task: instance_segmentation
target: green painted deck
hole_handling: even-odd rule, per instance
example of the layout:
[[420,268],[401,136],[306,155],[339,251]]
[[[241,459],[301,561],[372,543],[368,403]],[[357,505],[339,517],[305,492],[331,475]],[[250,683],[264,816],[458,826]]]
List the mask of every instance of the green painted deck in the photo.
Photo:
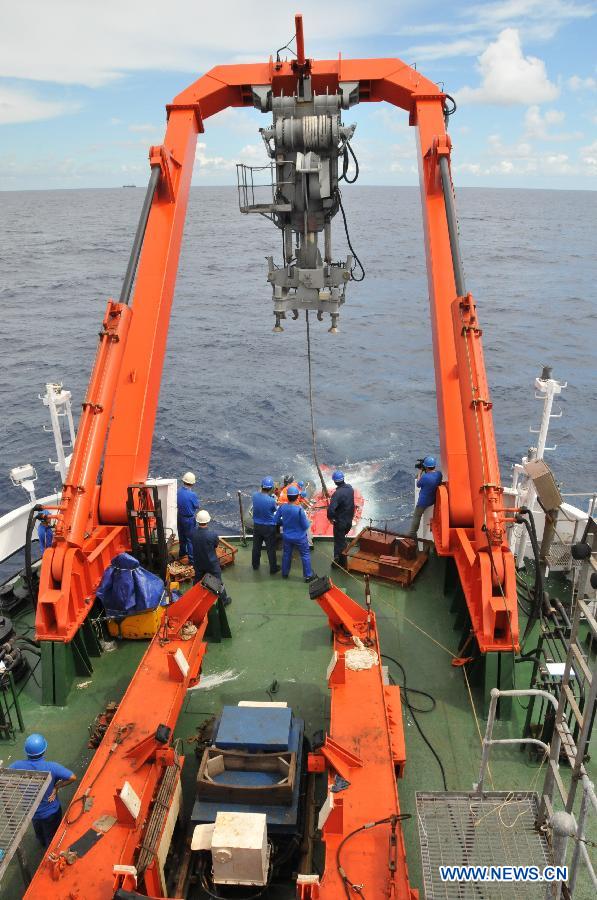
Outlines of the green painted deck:
[[[177,735],[187,739],[203,721],[226,704],[236,704],[240,699],[267,700],[272,681],[279,682],[275,700],[285,700],[305,720],[307,736],[329,725],[329,696],[325,674],[331,654],[328,620],[308,594],[296,557],[288,581],[269,575],[266,564],[256,573],[250,566],[250,548],[240,547],[235,565],[224,570],[224,580],[233,602],[228,611],[233,639],[210,645],[204,662],[204,675],[233,670],[239,676],[213,690],[190,690],[178,723]],[[460,635],[443,592],[444,562],[432,556],[412,588],[405,590],[372,580],[372,596],[383,652],[399,659],[406,669],[409,686],[430,692],[438,702],[435,711],[417,717],[442,760],[450,790],[470,790],[477,777],[480,759],[480,739],[462,669],[452,667],[450,652],[456,651]],[[40,693],[31,679],[21,697],[26,729],[44,732],[49,742],[48,755],[82,775],[93,752],[87,749],[88,725],[109,700],[119,700],[146,647],[145,642],[118,642],[116,649],[93,661],[95,670],[89,684],[72,690],[67,708],[39,707]],[[442,790],[441,775],[436,761],[422,740],[408,712],[403,710],[407,753],[406,773],[399,785],[401,811],[415,814],[415,790]],[[517,748],[495,750],[491,768],[495,789],[540,789],[545,772]],[[412,885],[422,888],[416,816],[403,824]],[[363,580],[335,570],[331,571],[334,582],[360,603],[364,597]],[[520,737],[525,711],[515,702],[511,721],[497,724],[495,737]],[[19,898],[23,892],[20,874],[14,860],[0,890],[1,898]],[[184,776],[186,807],[191,808],[197,761],[189,744]],[[313,556],[314,570],[319,574],[330,573],[331,543],[317,542]],[[0,756],[5,765],[22,756],[22,737],[13,744],[0,741]],[[42,856],[31,832],[24,845],[33,868]],[[517,686],[528,686],[530,664],[516,665]],[[482,692],[473,686],[473,700],[483,733]],[[295,897],[292,888],[286,893],[270,891],[269,897]],[[592,891],[577,889],[576,898],[592,897]],[[426,706],[428,701],[413,694],[412,704]],[[62,793],[63,809],[72,795],[70,788]],[[399,677],[394,665],[389,663],[391,674]],[[31,616],[20,619],[23,626]]]

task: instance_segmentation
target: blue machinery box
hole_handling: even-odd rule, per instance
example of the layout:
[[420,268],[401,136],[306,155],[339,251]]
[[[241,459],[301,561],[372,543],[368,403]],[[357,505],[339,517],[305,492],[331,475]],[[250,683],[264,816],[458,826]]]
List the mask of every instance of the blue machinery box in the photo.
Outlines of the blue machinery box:
[[214,743],[220,749],[248,752],[284,752],[289,750],[292,713],[290,708],[270,707],[250,707],[226,706],[223,710]]
[[[290,709],[260,707],[225,707],[214,743],[218,748],[248,752],[295,752],[297,761],[297,776],[290,805],[263,805],[204,801],[196,799],[192,811],[191,820],[193,825],[214,822],[218,812],[260,812],[266,814],[268,831],[281,834],[294,834],[297,826],[301,785],[301,775],[300,771],[304,728],[304,721],[294,717]],[[248,773],[230,773],[229,783],[246,784],[264,784],[264,773]],[[241,721],[246,730],[242,731],[237,728]]]

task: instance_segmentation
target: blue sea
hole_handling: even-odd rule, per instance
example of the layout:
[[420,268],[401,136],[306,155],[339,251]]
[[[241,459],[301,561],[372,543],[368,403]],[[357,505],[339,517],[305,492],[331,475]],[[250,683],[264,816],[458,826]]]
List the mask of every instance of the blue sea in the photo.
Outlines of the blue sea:
[[[266,218],[239,214],[235,188],[192,188],[172,316],[153,446],[152,475],[180,475],[189,468],[197,473],[199,491],[222,530],[238,531],[237,488],[249,493],[263,476],[287,473],[314,481],[309,415],[305,323],[288,321],[283,334],[272,334],[273,319],[265,256],[280,254],[280,234]],[[597,317],[595,243],[597,192],[461,189],[457,195],[467,285],[478,303],[503,480],[510,481],[511,467],[534,441],[529,429],[538,425],[542,404],[534,398],[533,382],[544,364],[553,366],[554,376],[567,384],[547,443],[558,447],[547,456],[565,492],[591,491],[597,484],[594,456],[597,403],[596,358]],[[367,498],[366,517],[395,524],[410,513],[415,458],[439,450],[425,261],[419,196],[417,188],[353,187],[343,193],[353,243],[368,273],[364,283],[350,283],[338,335],[328,335],[329,322],[311,324],[319,461],[331,467],[342,467]],[[142,188],[0,193],[0,298],[3,322],[0,358],[0,514],[26,500],[23,491],[12,486],[7,475],[12,466],[32,462],[38,471],[38,497],[56,488],[57,479],[48,461],[54,454],[47,412],[38,397],[47,381],[61,382],[72,391],[77,415],[86,389],[106,300],[119,294],[144,194]],[[347,252],[340,221],[334,228],[335,257]]]

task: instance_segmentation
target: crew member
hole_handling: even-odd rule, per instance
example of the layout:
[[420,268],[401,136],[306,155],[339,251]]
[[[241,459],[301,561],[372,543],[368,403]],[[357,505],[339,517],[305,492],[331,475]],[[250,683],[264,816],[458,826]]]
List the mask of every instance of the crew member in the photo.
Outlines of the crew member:
[[274,487],[274,480],[270,475],[262,479],[261,490],[254,493],[252,498],[253,510],[253,529],[252,566],[254,570],[259,570],[262,547],[264,543],[268,557],[271,575],[276,574],[281,568],[277,565],[276,546],[277,538],[275,516],[277,506],[275,498],[272,494]]
[[[214,529],[209,526],[212,516],[205,510],[200,510],[195,517],[199,527],[195,529],[191,537],[193,556],[193,564],[195,571],[194,584],[198,583],[205,574],[210,574],[222,581],[222,572],[216,549],[219,543],[219,538]],[[227,594],[224,583],[220,597],[225,607],[231,603],[231,599]]]
[[287,488],[287,502],[278,507],[275,517],[276,523],[282,524],[283,534],[282,577],[287,579],[291,566],[293,549],[296,547],[299,551],[302,563],[304,580],[308,582],[315,578],[311,567],[310,550],[307,535],[309,523],[304,510],[298,501],[299,495],[299,488],[293,484],[289,484]]
[[415,538],[417,534],[422,516],[426,508],[434,505],[437,489],[442,481],[442,472],[436,469],[436,459],[432,456],[427,456],[423,459],[421,468],[422,472],[416,484],[419,489],[419,493],[408,534],[409,537]]
[[24,747],[27,759],[14,761],[8,768],[19,770],[33,770],[50,773],[51,781],[33,817],[32,821],[36,837],[41,846],[45,850],[51,842],[62,820],[62,808],[57,796],[58,790],[77,780],[74,773],[57,762],[49,761],[44,758],[47,747],[47,741],[44,736],[36,732],[27,737]]
[[337,470],[333,472],[332,478],[336,486],[336,490],[332,496],[327,511],[327,517],[333,524],[334,550],[334,557],[333,564],[346,568],[347,561],[345,553],[347,541],[346,536],[351,528],[355,511],[354,496],[354,491],[351,485],[345,482],[345,477],[342,471]]
[[39,523],[37,531],[40,549],[42,553],[48,548],[51,547],[53,540],[53,529],[51,526],[51,517],[47,510],[42,510],[38,516]]
[[298,488],[298,483],[294,479],[293,475],[289,474],[289,475],[284,476],[283,482],[283,486],[278,495],[278,504],[284,504],[288,503],[288,489],[291,485]]
[[195,474],[189,471],[182,476],[182,483],[177,492],[177,522],[179,541],[179,559],[188,555],[189,562],[193,564],[192,536],[196,529],[195,520],[196,515],[201,505],[198,497],[193,490],[196,480]]

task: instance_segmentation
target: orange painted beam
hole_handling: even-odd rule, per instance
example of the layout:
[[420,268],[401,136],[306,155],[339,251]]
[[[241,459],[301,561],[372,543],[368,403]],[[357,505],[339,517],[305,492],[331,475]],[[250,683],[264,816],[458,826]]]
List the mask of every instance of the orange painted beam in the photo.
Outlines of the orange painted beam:
[[[199,583],[168,609],[167,630],[155,634],[136,672],[100,745],[96,751],[52,843],[46,852],[25,895],[28,900],[38,900],[43,897],[55,900],[107,900],[119,885],[112,870],[115,864],[134,865],[147,823],[151,803],[159,786],[164,767],[185,761],[169,743],[152,747],[152,739],[159,725],[167,725],[173,732],[188,688],[197,683],[207,645],[203,642],[208,612],[217,598]],[[78,840],[104,815],[118,816],[118,820],[87,853],[70,864],[64,854]],[[118,796],[127,781],[140,800],[139,814],[134,821],[127,821]],[[198,632],[189,640],[180,639],[180,628],[187,620],[195,625]],[[174,660],[175,654],[181,655],[188,669],[185,674]],[[87,811],[82,801],[87,796],[92,803]]]
[[[327,616],[334,637],[333,658],[328,671],[331,700],[329,736],[321,749],[310,756],[310,769],[322,771],[322,763],[328,771],[328,803],[333,804],[322,830],[322,838],[325,844],[325,870],[319,884],[299,884],[296,889],[301,900],[338,900],[353,893],[349,885],[345,885],[338,869],[337,855],[340,848],[340,864],[351,884],[362,885],[363,896],[379,899],[412,900],[419,895],[409,884],[403,835],[399,819],[394,826],[395,847],[391,849],[392,824],[387,822],[350,835],[365,824],[401,816],[396,779],[402,773],[406,757],[401,715],[400,690],[384,685],[375,615],[372,611],[368,623],[366,610],[330,582],[328,590],[316,599]],[[358,637],[377,657],[377,662],[369,669],[354,672],[346,663],[346,653],[356,646],[351,636]],[[349,782],[346,788],[335,793],[331,791],[337,775]]]

